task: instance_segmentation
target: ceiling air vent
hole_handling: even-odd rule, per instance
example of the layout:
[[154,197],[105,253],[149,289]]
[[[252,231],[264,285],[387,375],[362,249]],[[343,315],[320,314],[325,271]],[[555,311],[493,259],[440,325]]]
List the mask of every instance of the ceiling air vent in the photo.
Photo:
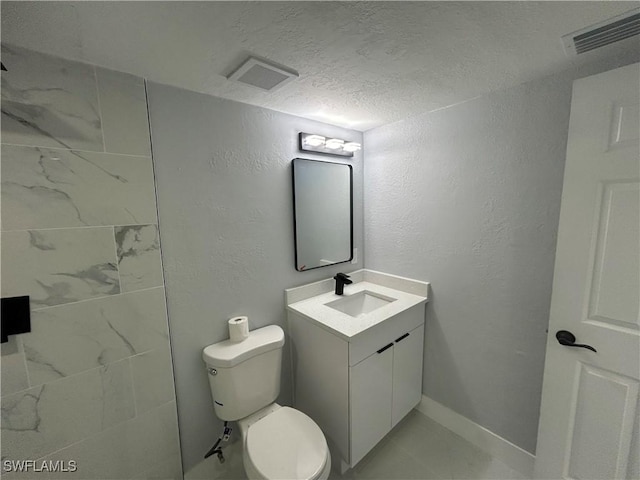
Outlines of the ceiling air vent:
[[285,69],[254,57],[249,57],[240,67],[227,77],[229,80],[233,80],[247,84],[265,91],[274,91],[299,76],[295,71]]
[[584,53],[616,42],[640,34],[640,8],[637,8],[623,14],[566,35],[562,37],[566,54],[572,56]]

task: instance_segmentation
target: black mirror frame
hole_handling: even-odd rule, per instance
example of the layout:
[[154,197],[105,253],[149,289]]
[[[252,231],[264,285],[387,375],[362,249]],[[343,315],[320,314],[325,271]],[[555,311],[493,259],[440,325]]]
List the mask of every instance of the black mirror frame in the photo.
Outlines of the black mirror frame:
[[[353,226],[353,166],[348,164],[337,162],[332,162],[328,161],[303,158],[295,158],[291,161],[292,183],[293,217],[294,249],[294,267],[296,271],[303,272],[349,262],[353,260],[354,241]],[[298,267],[298,242],[297,233],[296,210],[295,167],[295,160],[311,161],[321,163],[326,163],[349,167],[349,205],[350,227],[350,257],[345,260],[315,267],[300,269]]]

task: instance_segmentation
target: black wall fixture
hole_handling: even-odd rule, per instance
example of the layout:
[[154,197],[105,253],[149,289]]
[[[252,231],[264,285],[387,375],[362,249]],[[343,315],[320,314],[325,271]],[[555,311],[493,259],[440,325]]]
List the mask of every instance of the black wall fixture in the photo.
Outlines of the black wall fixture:
[[1,335],[0,343],[4,343],[8,341],[9,335],[31,332],[30,317],[30,307],[29,296],[20,296],[18,297],[1,298],[1,307],[0,311],[1,319]]

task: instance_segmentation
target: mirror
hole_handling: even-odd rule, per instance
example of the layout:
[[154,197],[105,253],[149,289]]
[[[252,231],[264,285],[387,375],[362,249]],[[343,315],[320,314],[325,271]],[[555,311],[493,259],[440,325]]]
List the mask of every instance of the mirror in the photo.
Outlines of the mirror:
[[350,261],[352,258],[353,244],[352,197],[352,166],[344,164],[296,158],[292,161],[293,179],[295,259],[295,267],[299,272]]

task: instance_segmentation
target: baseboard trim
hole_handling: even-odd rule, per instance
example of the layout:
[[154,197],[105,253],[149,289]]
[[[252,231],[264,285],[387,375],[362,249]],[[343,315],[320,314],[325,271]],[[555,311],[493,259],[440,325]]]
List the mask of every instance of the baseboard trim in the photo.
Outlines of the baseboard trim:
[[534,470],[535,456],[496,434],[428,397],[423,395],[420,404],[415,408],[433,420],[452,431],[516,470],[531,478]]

